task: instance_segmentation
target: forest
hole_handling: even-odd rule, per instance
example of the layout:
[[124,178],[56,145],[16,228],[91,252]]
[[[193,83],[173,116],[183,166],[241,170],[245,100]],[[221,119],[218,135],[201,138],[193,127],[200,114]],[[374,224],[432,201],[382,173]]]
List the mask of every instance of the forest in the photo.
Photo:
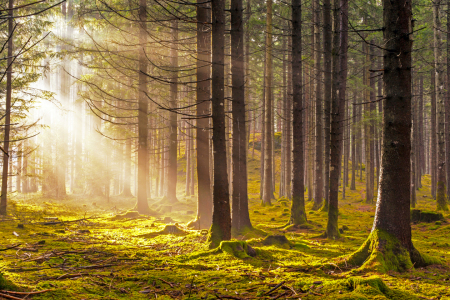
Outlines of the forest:
[[307,299],[373,300],[390,299],[450,299],[450,0],[17,0],[0,0],[0,299]]

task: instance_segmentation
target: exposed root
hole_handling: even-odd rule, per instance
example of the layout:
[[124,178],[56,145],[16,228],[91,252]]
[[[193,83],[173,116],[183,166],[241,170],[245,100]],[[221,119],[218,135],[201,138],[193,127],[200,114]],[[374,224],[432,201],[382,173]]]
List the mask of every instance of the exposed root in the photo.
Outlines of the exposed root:
[[420,254],[415,248],[410,252],[393,236],[381,230],[374,230],[363,244],[358,250],[347,257],[341,258],[339,264],[345,266],[352,266],[359,267],[357,271],[369,270],[373,270],[384,273],[390,271],[404,272],[413,268],[414,267],[421,267],[433,264],[440,264],[441,260]]
[[222,241],[219,246],[219,248],[221,251],[242,259],[251,257],[255,257],[257,255],[257,251],[249,245],[244,241]]

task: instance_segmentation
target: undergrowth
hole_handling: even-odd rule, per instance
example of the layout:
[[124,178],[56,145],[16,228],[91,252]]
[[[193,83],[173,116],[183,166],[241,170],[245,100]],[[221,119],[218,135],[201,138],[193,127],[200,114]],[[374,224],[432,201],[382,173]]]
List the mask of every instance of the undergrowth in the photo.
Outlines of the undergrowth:
[[[340,198],[339,217],[342,238],[335,241],[319,238],[326,225],[326,212],[311,211],[312,203],[306,199],[308,226],[292,229],[283,227],[289,219],[290,201],[284,198],[270,206],[261,207],[259,196],[259,150],[253,159],[249,154],[249,179],[250,215],[254,230],[210,250],[206,243],[208,231],[191,230],[184,225],[195,217],[196,205],[194,197],[183,197],[181,187],[178,196],[180,204],[171,206],[170,213],[161,211],[158,217],[141,216],[133,211],[135,199],[111,197],[109,202],[105,199],[89,199],[71,196],[64,200],[43,199],[38,195],[15,195],[11,200],[7,217],[0,221],[1,289],[12,291],[45,291],[26,297],[36,299],[186,299],[252,299],[256,298],[293,299],[450,299],[450,276],[448,271],[450,226],[447,212],[441,221],[413,224],[413,244],[420,252],[440,259],[444,263],[424,268],[409,266],[400,272],[379,272],[371,269],[356,274],[348,265],[336,263],[337,259],[355,252],[369,236],[375,212],[375,205],[366,205],[364,199],[365,183],[358,179],[356,191],[347,190],[347,199]],[[435,201],[430,198],[430,179],[425,175],[422,189],[417,192],[417,209],[435,211]],[[24,294],[9,294],[23,299]],[[150,205],[160,199],[149,200]]]

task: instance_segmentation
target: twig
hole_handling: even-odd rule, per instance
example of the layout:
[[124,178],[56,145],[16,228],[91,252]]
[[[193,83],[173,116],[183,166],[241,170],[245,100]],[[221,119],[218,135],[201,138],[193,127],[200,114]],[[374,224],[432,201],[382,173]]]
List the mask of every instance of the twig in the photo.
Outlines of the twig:
[[22,300],[24,299],[12,296],[5,294],[0,293],[0,297],[2,297],[8,299],[18,300]]
[[31,295],[43,293],[51,291],[54,291],[50,289],[48,289],[46,290],[37,291],[31,292],[22,292],[10,291],[2,290],[0,291],[1,293],[5,293],[21,295]]
[[165,280],[160,278],[155,278],[167,284],[171,287],[173,288],[173,284]]
[[3,249],[0,249],[0,251],[4,251],[15,248],[21,245],[22,244],[17,244]]
[[263,294],[266,295],[267,295],[273,292],[282,286],[285,282],[286,281],[282,281],[282,282],[278,284],[273,288],[267,292]]

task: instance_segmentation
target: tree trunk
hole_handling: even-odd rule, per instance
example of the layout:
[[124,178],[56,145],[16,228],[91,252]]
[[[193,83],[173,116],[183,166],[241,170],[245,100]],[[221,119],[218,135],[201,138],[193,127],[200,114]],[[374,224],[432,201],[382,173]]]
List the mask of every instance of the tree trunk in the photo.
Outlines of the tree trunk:
[[450,201],[450,90],[449,92],[450,86],[449,82],[450,78],[450,0],[447,0],[447,48],[447,75],[446,80],[447,86],[446,91],[447,91],[446,95],[447,101],[445,101],[445,113],[446,117],[445,124],[445,130],[446,152],[446,176],[447,182],[446,180],[447,186],[447,201]]
[[384,14],[384,47],[389,50],[384,50],[384,74],[383,79],[385,96],[386,100],[384,104],[383,113],[384,118],[383,125],[382,163],[376,212],[371,234],[363,245],[348,258],[347,262],[351,265],[363,265],[369,267],[374,267],[381,272],[409,270],[414,267],[421,267],[428,262],[414,249],[411,239],[410,208],[410,162],[411,140],[411,58],[412,42],[410,33],[412,32],[411,19],[412,21],[411,2],[407,0],[383,0]]
[[210,139],[209,126],[210,102],[210,83],[209,79],[211,75],[210,66],[211,56],[210,52],[211,44],[210,26],[208,25],[211,21],[210,4],[204,2],[199,0],[197,4],[197,76],[196,99],[197,97],[197,115],[198,117],[196,129],[197,151],[197,178],[198,182],[197,189],[197,217],[193,224],[195,228],[200,229],[211,227],[212,213],[211,182],[210,178]]
[[13,10],[14,0],[9,0],[8,9],[9,7],[8,14],[9,17],[8,22],[8,34],[9,38],[8,43],[7,73],[6,94],[5,119],[5,125],[4,142],[3,151],[4,149],[3,157],[2,184],[0,204],[0,215],[6,215],[7,201],[8,174],[9,154],[10,126],[11,103],[12,89],[12,66],[13,36],[12,38],[14,26],[13,21]]
[[138,118],[138,158],[137,199],[137,209],[140,214],[147,214],[151,212],[148,204],[147,195],[148,173],[148,115],[147,86],[147,58],[144,49],[147,42],[147,5],[146,0],[139,0],[139,43],[141,46],[139,50],[139,69],[138,76],[139,80],[138,103],[139,107]]
[[333,98],[332,107],[331,140],[331,147],[330,190],[330,196],[328,212],[328,219],[326,232],[326,236],[330,239],[336,239],[340,237],[338,225],[338,208],[339,178],[342,154],[342,150],[345,115],[345,100],[346,90],[347,68],[348,25],[348,0],[335,0],[334,8],[339,14],[335,13],[335,17],[340,18],[334,22],[336,33],[339,25],[339,36],[335,35],[335,39],[340,39],[333,43],[338,48],[334,48],[334,52],[339,55],[334,59],[339,59],[339,63],[337,66],[337,72],[338,76],[335,79],[335,86],[338,96]]
[[233,119],[232,151],[232,229],[235,234],[241,233],[245,230],[253,228],[250,221],[248,206],[247,177],[247,149],[246,140],[247,136],[246,131],[245,94],[245,73],[244,58],[243,9],[242,0],[231,0],[231,62],[232,84],[232,121]]
[[[169,131],[170,129],[169,138],[168,165],[168,181],[166,194],[168,203],[174,203],[178,202],[176,194],[177,186],[177,129],[177,111],[171,111],[169,120]],[[169,105],[171,109],[176,110],[177,106],[178,90],[178,52],[177,48],[178,38],[178,21],[174,20],[171,24],[172,43],[171,48],[171,64],[172,68],[171,72],[170,99]]]
[[272,77],[273,73],[272,66],[272,0],[267,0],[266,40],[266,64],[265,107],[265,111],[264,126],[265,130],[264,155],[264,169],[263,192],[263,205],[271,205],[271,199],[273,199],[272,182],[273,169],[272,158],[272,148],[273,144],[272,142],[273,136],[272,132],[273,128],[272,105]]
[[323,32],[324,66],[324,107],[323,111],[324,115],[324,143],[325,141],[324,150],[325,155],[324,158],[324,169],[325,173],[324,180],[324,210],[327,211],[329,198],[329,188],[330,156],[330,140],[331,138],[330,133],[331,111],[332,83],[332,33],[331,10],[331,0],[324,0],[323,5]]
[[440,11],[441,0],[437,0],[433,2],[434,36],[434,52],[435,64],[436,80],[437,106],[438,117],[437,115],[438,130],[437,141],[438,145],[437,170],[437,189],[436,194],[437,206],[437,210],[441,210],[448,211],[446,196],[445,177],[445,102],[444,104],[445,99],[444,82],[443,77],[444,75],[442,63],[441,42],[441,23],[439,15]]
[[[304,164],[303,141],[303,105],[302,82],[302,17],[301,0],[292,0],[292,63],[292,67],[293,101],[292,114],[293,118],[292,125],[293,136],[292,141],[293,145],[292,150],[292,172],[291,193],[292,197],[291,214],[289,224],[296,226],[307,222],[307,218],[305,210],[304,189]],[[289,111],[292,109],[289,106]]]
[[431,150],[430,148],[431,156],[430,168],[431,172],[431,193],[433,198],[436,199],[436,188],[437,172],[436,168],[437,164],[437,143],[436,139],[437,135],[436,130],[436,111],[437,113],[436,106],[436,74],[434,68],[431,71]]
[[356,130],[357,132],[356,124],[357,116],[356,118],[357,100],[357,93],[355,89],[353,92],[352,119],[351,136],[351,149],[352,155],[351,153],[352,165],[352,172],[350,190],[356,190],[356,170],[358,159],[357,160],[356,149]]
[[231,219],[229,197],[229,187],[227,169],[226,140],[225,131],[224,92],[224,69],[225,25],[225,0],[211,0],[212,22],[212,95],[211,100],[212,106],[213,140],[213,210],[212,223],[208,240],[210,243],[210,247],[217,247],[222,240],[231,240]]
[[316,117],[315,136],[316,141],[315,154],[316,165],[315,166],[315,182],[316,184],[315,189],[313,210],[317,210],[322,207],[323,199],[323,188],[324,184],[323,175],[323,139],[322,135],[323,127],[322,120],[323,116],[322,101],[322,82],[321,61],[320,32],[320,4],[319,0],[315,0],[314,19],[314,47],[315,49],[314,54],[315,74],[314,73],[315,82]]

